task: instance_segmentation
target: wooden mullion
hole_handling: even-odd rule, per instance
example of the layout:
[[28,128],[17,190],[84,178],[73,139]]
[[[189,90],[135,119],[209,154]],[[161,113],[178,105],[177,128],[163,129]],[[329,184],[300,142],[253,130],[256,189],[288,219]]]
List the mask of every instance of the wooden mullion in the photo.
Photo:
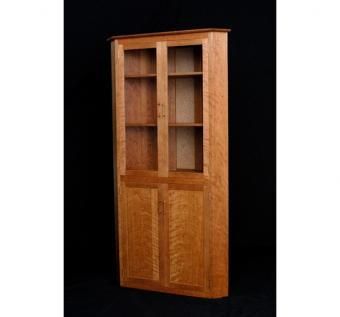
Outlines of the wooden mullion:
[[157,114],[158,136],[158,170],[159,176],[168,176],[168,82],[167,47],[166,42],[157,42],[157,50],[156,54],[157,58]]
[[[169,164],[168,147],[168,68],[167,47],[166,42],[157,42],[156,47],[157,81],[157,111],[158,143],[158,177],[167,177],[168,175]],[[159,198],[160,207],[162,211],[159,218],[159,232],[160,250],[159,254],[160,260],[159,262],[160,266],[160,281],[163,286],[168,285],[168,254],[167,247],[168,239],[167,234],[168,230],[167,215],[167,194],[168,196],[167,184],[159,184]]]

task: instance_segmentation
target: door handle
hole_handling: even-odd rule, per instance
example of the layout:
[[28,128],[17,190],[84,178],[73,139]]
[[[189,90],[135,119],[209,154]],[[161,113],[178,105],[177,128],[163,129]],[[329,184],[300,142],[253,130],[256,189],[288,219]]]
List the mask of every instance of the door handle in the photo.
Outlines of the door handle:
[[162,112],[163,114],[162,115],[164,119],[166,117],[165,108],[165,104],[162,104]]
[[157,117],[160,118],[165,118],[166,116],[165,109],[165,105],[161,103],[157,103],[158,108],[158,112]]
[[162,117],[162,111],[163,113],[162,109],[163,111],[162,107],[163,108],[161,103],[157,103],[158,111],[157,117],[160,118]]

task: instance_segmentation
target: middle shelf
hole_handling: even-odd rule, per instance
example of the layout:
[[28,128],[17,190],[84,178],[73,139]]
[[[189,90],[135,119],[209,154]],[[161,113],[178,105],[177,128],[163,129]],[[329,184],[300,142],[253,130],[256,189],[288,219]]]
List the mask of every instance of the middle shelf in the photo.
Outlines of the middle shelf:
[[[203,73],[199,71],[195,71],[193,72],[174,72],[168,73],[168,76],[171,78],[184,78],[189,77],[202,76],[203,74]],[[153,73],[140,73],[142,74],[136,73],[132,73],[128,74],[125,74],[125,79],[135,79],[152,78],[156,78],[157,76],[157,74]]]
[[[180,123],[168,123],[168,126],[171,127],[203,127],[203,123],[187,122],[182,122]],[[126,127],[156,127],[157,125],[157,123],[150,123],[136,122],[132,123],[128,122],[126,123]]]

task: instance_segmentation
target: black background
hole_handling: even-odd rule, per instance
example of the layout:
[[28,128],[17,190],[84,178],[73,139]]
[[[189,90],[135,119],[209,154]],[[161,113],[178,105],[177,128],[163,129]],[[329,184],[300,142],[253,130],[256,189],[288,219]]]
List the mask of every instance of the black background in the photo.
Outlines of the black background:
[[[276,135],[275,76],[275,1],[207,1],[195,0],[109,1],[67,0],[65,4],[65,312],[66,316],[256,316],[275,316],[275,221],[275,141]],[[207,27],[232,28],[229,38],[229,103],[230,163],[230,277],[231,297],[221,300],[205,300],[119,288],[115,279],[113,205],[113,185],[110,48],[107,38],[114,35],[188,29]]]

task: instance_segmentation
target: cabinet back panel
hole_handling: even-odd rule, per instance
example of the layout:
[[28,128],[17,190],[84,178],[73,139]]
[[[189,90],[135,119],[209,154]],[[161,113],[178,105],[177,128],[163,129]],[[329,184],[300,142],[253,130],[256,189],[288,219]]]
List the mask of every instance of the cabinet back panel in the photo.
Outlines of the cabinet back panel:
[[175,72],[197,72],[202,71],[202,46],[198,45],[194,46],[172,47],[168,49],[168,70],[170,73]]
[[125,75],[134,74],[141,74],[156,73],[156,49],[142,49],[140,50],[133,50],[125,51],[125,58],[124,62],[125,70]]
[[152,127],[127,127],[126,130],[126,169],[131,170],[157,170],[157,129]]
[[126,123],[156,123],[157,111],[157,107],[156,80],[153,78],[131,79],[125,79],[125,101]]
[[184,127],[177,128],[169,128],[169,166],[170,170],[186,170],[199,171],[199,172],[203,170],[203,133],[202,128]]
[[203,119],[203,110],[202,87],[202,78],[189,77],[187,78],[170,78],[168,83],[169,89],[168,97],[169,109],[169,121],[172,123],[202,123]]

